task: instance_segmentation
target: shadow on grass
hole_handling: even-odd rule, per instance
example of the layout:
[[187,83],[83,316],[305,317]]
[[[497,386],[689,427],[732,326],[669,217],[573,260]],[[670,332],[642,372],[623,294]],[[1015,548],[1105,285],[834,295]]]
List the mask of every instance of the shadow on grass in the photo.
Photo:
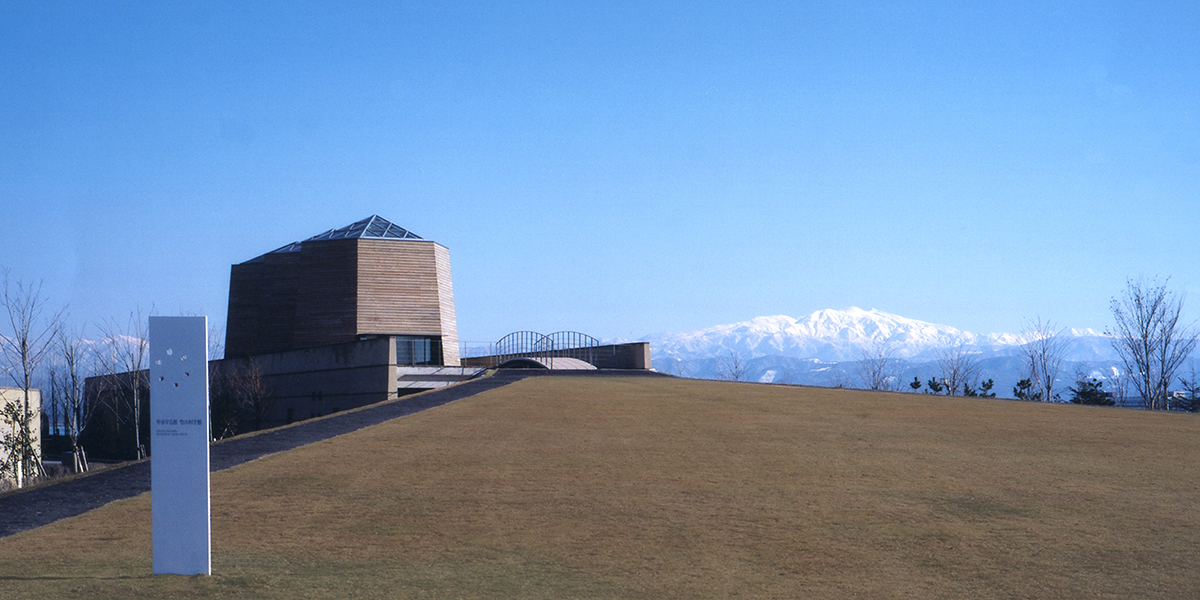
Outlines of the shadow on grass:
[[120,576],[55,576],[48,575],[30,576],[0,575],[0,582],[7,581],[95,581],[99,580],[108,581],[137,580],[148,580],[156,576],[151,575],[145,576],[134,576],[130,575]]

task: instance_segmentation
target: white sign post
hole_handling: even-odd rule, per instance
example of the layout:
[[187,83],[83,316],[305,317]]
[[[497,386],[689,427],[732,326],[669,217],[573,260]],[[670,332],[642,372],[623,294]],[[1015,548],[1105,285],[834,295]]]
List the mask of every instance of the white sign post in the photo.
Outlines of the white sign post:
[[211,574],[209,448],[209,409],[207,363],[207,317],[149,317],[151,448],[153,568],[154,574]]

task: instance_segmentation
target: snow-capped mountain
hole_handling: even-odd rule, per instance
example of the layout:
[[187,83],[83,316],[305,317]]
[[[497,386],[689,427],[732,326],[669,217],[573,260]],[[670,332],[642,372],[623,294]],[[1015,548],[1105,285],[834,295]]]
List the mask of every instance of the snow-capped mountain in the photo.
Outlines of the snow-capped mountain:
[[[854,385],[858,362],[868,356],[878,356],[882,350],[897,361],[898,374],[906,382],[916,377],[922,380],[937,374],[939,355],[946,349],[961,348],[978,356],[983,379],[993,378],[1003,395],[1023,376],[1023,361],[1019,359],[1023,336],[1006,333],[981,335],[879,311],[853,307],[842,310],[820,310],[800,319],[782,315],[759,317],[746,321],[689,332],[646,336],[653,349],[653,363],[658,370],[682,375],[707,378],[725,376],[732,358],[742,365],[748,380],[826,385]],[[1070,385],[1077,373],[1102,378],[1120,363],[1108,337],[1091,329],[1067,329],[1061,334],[1069,338],[1060,379],[1063,386]]]
[[686,359],[709,357],[733,352],[748,359],[775,355],[816,359],[828,362],[859,360],[864,353],[883,348],[890,350],[893,357],[910,360],[922,358],[939,349],[963,346],[987,354],[1013,349],[1022,342],[1020,336],[1009,334],[992,334],[984,336],[962,331],[950,326],[930,323],[879,311],[852,307],[842,310],[819,310],[801,319],[783,315],[759,317],[743,322],[712,327],[692,332],[667,334],[647,338],[658,356]]

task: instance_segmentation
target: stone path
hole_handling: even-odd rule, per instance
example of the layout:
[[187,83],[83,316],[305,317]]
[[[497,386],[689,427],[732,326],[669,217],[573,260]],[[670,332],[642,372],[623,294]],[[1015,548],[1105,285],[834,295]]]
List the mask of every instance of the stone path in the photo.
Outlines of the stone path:
[[[210,471],[220,471],[271,454],[288,450],[455,401],[532,376],[663,376],[649,371],[580,371],[502,370],[488,377],[471,380],[457,385],[322,418],[215,443],[210,446]],[[0,538],[86,512],[117,500],[134,496],[150,490],[150,461],[144,460],[98,471],[85,476],[40,486],[0,496]]]

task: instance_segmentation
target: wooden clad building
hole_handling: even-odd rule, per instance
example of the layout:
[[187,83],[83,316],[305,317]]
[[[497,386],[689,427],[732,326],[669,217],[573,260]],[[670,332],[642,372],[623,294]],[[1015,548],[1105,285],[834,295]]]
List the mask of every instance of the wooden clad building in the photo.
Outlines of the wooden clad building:
[[[509,352],[507,356],[460,357],[449,253],[444,246],[420,237],[375,215],[356,223],[296,242],[231,267],[225,359],[209,362],[213,435],[220,437],[318,417],[464,381],[525,351]],[[139,385],[142,420],[149,419],[149,390],[142,385],[149,373],[141,372],[88,377],[84,392],[89,404],[116,407],[114,411],[93,411],[84,443],[93,457],[127,459],[133,449],[150,440],[134,440],[134,428],[122,426],[129,421],[130,390]],[[582,347],[572,338],[559,345],[557,335],[537,336],[551,341],[549,355],[538,343],[523,366],[581,367],[588,363],[600,369],[650,369],[649,345],[641,343],[602,346],[592,338]],[[151,427],[144,421],[140,430],[145,438]],[[541,362],[543,355],[554,359]]]
[[395,338],[398,364],[455,366],[459,365],[457,330],[448,250],[444,246],[424,239],[375,215],[368,219],[297,242],[231,267],[225,355],[230,358],[275,353],[382,337]]

